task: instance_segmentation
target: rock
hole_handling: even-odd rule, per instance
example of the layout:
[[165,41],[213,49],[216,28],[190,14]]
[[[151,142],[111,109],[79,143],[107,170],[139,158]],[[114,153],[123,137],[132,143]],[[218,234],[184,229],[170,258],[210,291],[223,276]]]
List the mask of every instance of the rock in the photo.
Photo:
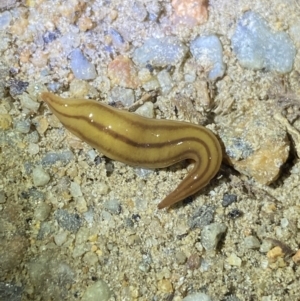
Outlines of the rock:
[[111,213],[115,214],[119,214],[121,211],[121,205],[120,201],[115,199],[111,199],[111,200],[106,201],[103,206],[104,206],[104,208],[108,210]]
[[10,115],[8,114],[0,114],[0,129],[3,130],[9,130],[7,129],[11,128],[12,124],[12,119]]
[[207,225],[208,225],[213,221],[215,210],[213,206],[205,205],[203,205],[195,210],[195,212],[189,221],[189,226],[192,228],[202,228]]
[[17,2],[17,0],[0,0],[0,10],[6,10],[15,6]]
[[54,153],[50,152],[45,155],[45,157],[43,157],[41,162],[43,166],[44,165],[50,165],[54,164],[58,161],[60,161],[64,164],[66,164],[70,162],[74,157],[73,153],[70,151],[63,151],[65,152],[58,153]]
[[71,52],[71,53],[70,57],[71,61],[70,63],[72,71],[77,79],[87,80],[91,80],[96,78],[97,75],[96,70],[93,64],[87,60],[87,59],[83,54],[80,49],[76,49]]
[[259,249],[260,247],[260,243],[258,239],[254,236],[250,235],[252,236],[247,236],[244,240],[244,247],[247,249]]
[[201,232],[201,242],[204,248],[208,251],[210,251],[215,250],[220,240],[225,233],[228,227],[224,224],[214,223],[211,224],[203,227],[202,231]]
[[91,252],[86,252],[88,253],[85,253],[83,257],[83,261],[85,262],[87,266],[94,266],[96,265],[98,261],[98,257],[95,253]]
[[9,26],[12,19],[12,16],[10,12],[9,11],[5,11],[2,13],[0,13],[0,31],[2,31],[6,30]]
[[120,102],[124,105],[122,106],[128,107],[132,105],[135,101],[135,97],[134,93],[132,89],[128,89],[121,87],[114,87],[111,91],[110,95],[109,96],[109,100],[112,102]]
[[225,146],[225,150],[230,162],[236,170],[245,175],[252,177],[259,183],[268,185],[277,179],[279,175],[281,166],[285,163],[289,156],[290,144],[285,129],[267,113],[267,107],[263,104],[259,102],[253,102],[249,101],[246,108],[247,114],[234,113],[226,116],[226,121],[224,117],[220,117],[219,121],[222,125],[219,134]]
[[82,297],[81,301],[97,301],[101,300],[102,301],[106,301],[110,298],[111,294],[111,292],[108,286],[104,281],[100,280],[97,281],[87,288]]
[[82,193],[81,188],[79,184],[75,182],[71,182],[70,189],[70,190],[72,197],[76,197],[74,198],[82,196]]
[[0,204],[4,204],[6,201],[6,196],[4,191],[2,190],[0,190]]
[[208,18],[208,10],[207,12],[208,4],[208,0],[173,0],[172,3],[173,11],[174,9],[171,19],[175,24],[181,24],[190,28],[191,28],[197,25],[202,24],[206,22]]
[[58,209],[55,213],[55,217],[58,223],[62,228],[74,233],[76,233],[79,229],[81,226],[81,220],[78,214],[74,214],[70,213],[67,211],[62,209]]
[[48,173],[40,166],[34,168],[32,172],[33,181],[35,186],[44,186],[50,181],[50,177]]
[[36,207],[34,212],[34,216],[36,220],[43,221],[47,219],[51,211],[51,206],[48,204],[44,202],[40,202],[42,203],[39,203],[37,207]]
[[223,195],[222,205],[223,207],[227,207],[231,204],[237,201],[237,195],[231,194],[227,194],[227,193]]
[[21,301],[23,292],[23,287],[19,286],[13,283],[10,283],[0,282],[0,300],[15,301]]
[[270,263],[272,263],[276,262],[279,258],[283,258],[285,255],[284,251],[283,250],[280,246],[275,246],[275,247],[268,251],[267,253],[267,257]]
[[207,295],[203,293],[194,293],[190,294],[181,301],[212,301],[212,299]]
[[186,54],[188,50],[186,46],[182,43],[175,37],[169,37],[157,38],[150,38],[145,41],[143,45],[135,50],[133,56],[133,61],[137,64],[142,66],[146,66],[147,64],[151,64],[155,67],[163,67],[167,65],[175,65],[181,62]]
[[21,120],[19,121],[15,121],[14,123],[14,127],[16,131],[20,133],[25,134],[29,133],[31,125],[31,122],[28,120]]
[[300,250],[297,250],[296,254],[292,257],[292,261],[293,260],[295,264],[299,265],[300,263]]
[[168,71],[164,69],[165,70],[160,71],[157,75],[157,79],[159,83],[161,88],[162,94],[168,94],[171,90],[173,87],[173,82],[171,77]]
[[266,69],[272,71],[276,71],[283,74],[291,71],[292,69],[296,53],[296,48],[286,32],[272,32],[272,31],[264,19],[258,14],[251,11],[247,11],[238,22],[237,28],[231,40],[233,49],[240,63],[243,67],[256,70],[259,69]]
[[[134,112],[142,116],[149,118],[154,118],[154,106],[152,102],[146,102]],[[143,169],[143,171],[146,171],[149,175],[152,171],[153,173],[153,170],[149,170]],[[140,170],[142,170],[141,167]],[[137,174],[137,171],[136,172]]]
[[139,80],[137,75],[137,71],[131,59],[125,56],[119,55],[114,60],[109,63],[108,68],[108,75],[111,80],[112,87],[116,85],[127,88],[135,89],[137,88],[139,84]]
[[66,242],[68,235],[68,231],[61,231],[55,235],[54,236],[54,241],[57,246],[61,246]]
[[190,50],[193,56],[196,60],[196,63],[201,66],[204,70],[208,71],[208,77],[211,81],[224,76],[225,71],[225,65],[223,61],[223,52],[222,45],[219,39],[216,35],[209,35],[207,36],[198,37],[191,42]]
[[171,293],[173,292],[173,288],[172,284],[169,279],[162,279],[158,281],[157,286],[157,287],[160,292],[167,293]]
[[66,286],[70,286],[74,280],[74,272],[68,264],[57,259],[62,256],[60,256],[52,251],[50,252],[44,252],[41,256],[33,258],[27,265],[27,269],[28,275],[31,281],[30,283],[34,288],[34,295],[36,296],[41,294],[44,297],[40,299],[45,299],[62,300],[66,299],[68,291]]
[[234,266],[240,267],[242,262],[242,260],[234,253],[233,253],[228,257],[227,257],[226,261],[229,265]]

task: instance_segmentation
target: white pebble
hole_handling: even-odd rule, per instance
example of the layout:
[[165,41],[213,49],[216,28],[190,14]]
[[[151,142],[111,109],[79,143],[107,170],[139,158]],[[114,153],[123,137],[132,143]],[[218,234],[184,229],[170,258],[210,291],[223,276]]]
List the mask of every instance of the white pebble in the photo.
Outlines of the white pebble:
[[142,116],[149,118],[154,118],[154,106],[152,102],[147,102],[145,103],[134,112]]
[[95,79],[97,75],[95,68],[95,66],[90,62],[87,59],[82,53],[80,49],[75,49],[71,54],[70,59],[71,57],[71,68],[73,72],[75,77],[79,79],[88,80]]
[[226,260],[226,261],[229,265],[234,266],[240,267],[242,262],[242,260],[234,253],[232,253]]
[[78,197],[82,196],[82,193],[81,188],[79,184],[75,182],[71,182],[70,189],[70,190],[72,197]]
[[54,236],[54,241],[57,246],[61,246],[66,242],[68,234],[68,231],[62,231],[60,232]]
[[51,211],[51,206],[48,204],[43,202],[39,204],[38,205],[34,211],[34,216],[36,220],[43,221],[47,219]]
[[31,98],[29,94],[25,93],[22,94],[17,97],[20,99],[20,100],[22,108],[26,109],[30,111],[37,112],[41,104]]
[[35,155],[39,153],[39,145],[34,143],[29,143],[28,148],[28,153],[31,155]]
[[243,67],[256,70],[265,68],[266,70],[275,71],[282,74],[289,72],[292,70],[296,52],[296,48],[286,32],[272,32],[266,21],[258,14],[251,11],[247,11],[238,22],[237,28],[231,40],[233,49],[240,63]]
[[0,30],[6,30],[8,26],[9,26],[12,19],[12,16],[10,12],[8,11],[4,11],[4,12],[0,14]]
[[209,35],[207,36],[199,37],[192,41],[191,44],[190,49],[193,55],[197,61],[197,63],[201,64],[204,68],[209,70],[208,77],[210,80],[214,80],[223,76],[225,71],[225,65],[223,62],[223,52],[222,45],[218,37],[214,35]]
[[108,286],[104,281],[100,280],[98,280],[98,281],[89,286],[84,293],[82,297],[81,301],[97,301],[101,300],[102,301],[106,301],[110,298],[111,294],[111,292]]
[[157,78],[161,88],[163,94],[166,94],[170,92],[173,86],[172,79],[168,71],[166,70],[162,70],[157,74]]
[[149,63],[154,66],[161,67],[168,65],[175,65],[183,60],[188,50],[186,46],[180,41],[176,37],[172,37],[168,37],[156,38],[150,38],[144,42],[142,46],[136,49],[133,54],[133,59],[135,63],[139,65],[144,66]]
[[40,166],[39,166],[35,168],[34,168],[32,172],[33,181],[35,186],[43,186],[47,184],[50,180],[50,177],[48,173]]
[[211,298],[207,295],[203,293],[193,293],[189,295],[182,300],[183,301],[211,301]]
[[201,242],[203,246],[207,251],[211,251],[215,249],[217,246],[222,236],[226,231],[228,227],[224,224],[213,223],[211,224],[203,227],[202,231],[201,232]]
[[87,211],[88,210],[86,201],[84,197],[82,196],[80,197],[76,197],[75,200],[75,206],[76,208],[79,213],[83,213]]

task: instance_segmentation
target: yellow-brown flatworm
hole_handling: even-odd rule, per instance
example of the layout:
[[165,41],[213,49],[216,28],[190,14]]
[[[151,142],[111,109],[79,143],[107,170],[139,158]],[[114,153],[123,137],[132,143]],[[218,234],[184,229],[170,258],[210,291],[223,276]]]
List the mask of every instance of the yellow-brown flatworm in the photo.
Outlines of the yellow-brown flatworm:
[[208,184],[218,171],[222,160],[222,150],[219,142],[215,135],[205,127],[185,122],[150,119],[122,110],[117,109],[97,101],[82,99],[65,99],[45,91],[41,96],[42,100],[46,102],[51,110],[68,130],[109,158],[134,166],[149,168],[164,168],[189,158],[194,161],[194,166],[178,187],[161,201],[158,205],[159,209],[172,205],[195,193]]

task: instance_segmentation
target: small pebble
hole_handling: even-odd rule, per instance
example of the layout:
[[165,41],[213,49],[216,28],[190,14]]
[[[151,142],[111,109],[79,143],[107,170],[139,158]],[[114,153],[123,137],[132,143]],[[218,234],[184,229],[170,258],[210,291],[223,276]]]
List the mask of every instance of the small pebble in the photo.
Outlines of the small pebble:
[[0,114],[0,129],[5,130],[9,129],[10,127],[11,129],[12,123],[12,119],[10,115],[8,114]]
[[292,260],[293,260],[295,264],[299,265],[300,263],[300,250],[299,249],[293,257],[292,256]]
[[32,118],[32,123],[35,127],[38,133],[42,136],[48,128],[49,124],[47,118],[46,118],[43,116],[38,116],[33,119]]
[[167,65],[175,65],[182,61],[186,54],[189,49],[175,37],[164,37],[162,38],[150,38],[145,41],[143,45],[135,50],[133,55],[133,59],[135,63],[142,66],[146,66],[149,63],[156,67],[163,67]]
[[35,155],[39,153],[39,145],[35,143],[29,143],[28,148],[28,153],[31,155]]
[[98,257],[95,253],[91,252],[86,252],[88,253],[85,253],[83,257],[83,261],[89,266],[95,266],[98,262]]
[[235,32],[231,40],[234,53],[235,52],[240,64],[244,67],[256,70],[259,69],[265,69],[283,74],[291,71],[292,70],[296,53],[296,48],[286,32],[273,32],[270,28],[265,20],[258,14],[251,11],[247,11],[238,22],[238,24]]
[[164,94],[168,94],[170,92],[173,87],[173,82],[169,72],[168,71],[164,69],[157,74],[157,78],[161,88],[162,93]]
[[6,282],[2,282],[3,280],[0,283],[0,296],[3,301],[21,301],[22,299],[25,288],[23,286],[19,286],[21,285],[21,283],[17,285],[13,283]]
[[75,233],[78,231],[81,226],[81,220],[78,214],[69,213],[67,210],[62,209],[58,209],[55,213],[55,218],[57,221],[60,227],[69,231]]
[[134,93],[132,89],[128,89],[121,87],[114,87],[109,95],[109,100],[112,102],[120,102],[126,107],[130,107],[135,101],[135,97]]
[[87,80],[91,80],[96,78],[97,74],[94,65],[90,62],[87,59],[83,54],[80,49],[77,49],[73,50],[70,56],[71,62],[71,68],[74,75],[77,79]]
[[139,22],[143,22],[146,19],[147,15],[147,10],[145,8],[144,4],[141,2],[134,1],[132,6],[131,9],[131,16],[136,20]]
[[179,251],[175,253],[175,258],[177,263],[182,265],[183,264],[186,262],[187,258],[184,252],[183,251]]
[[171,280],[166,279],[162,279],[158,281],[157,286],[158,290],[161,292],[165,293],[169,293],[173,292],[173,287],[171,282],[169,281]]
[[50,165],[54,164],[58,161],[60,161],[65,164],[69,163],[74,157],[74,154],[70,151],[65,151],[61,153],[47,153],[43,159],[42,157],[42,162],[41,160],[42,165]]
[[215,80],[224,76],[225,70],[225,65],[223,61],[223,52],[222,45],[218,37],[214,35],[209,35],[207,36],[198,37],[191,42],[190,50],[197,63],[203,67],[203,69],[208,71],[208,78],[211,80]]
[[31,98],[29,94],[27,93],[23,93],[17,97],[20,99],[20,100],[22,108],[24,108],[28,110],[33,112],[37,112],[40,106],[40,103]]
[[4,191],[2,189],[0,192],[0,204],[4,204],[6,201],[6,196]]
[[104,281],[100,280],[98,280],[98,281],[89,286],[84,293],[81,299],[81,301],[108,301],[111,295],[111,292],[108,286]]
[[259,249],[260,247],[260,243],[258,239],[254,236],[247,236],[244,240],[244,247],[247,249]]
[[35,186],[44,186],[50,181],[50,177],[48,173],[40,166],[34,168],[32,172],[33,181]]
[[4,31],[5,30],[8,28],[12,19],[12,16],[10,12],[9,11],[5,11],[2,13],[0,13],[0,30]]
[[41,221],[45,221],[48,217],[51,211],[51,206],[48,204],[44,202],[42,202],[38,204],[34,211],[34,215],[35,219]]
[[199,268],[200,266],[200,256],[197,254],[193,254],[188,258],[187,262],[187,266],[190,270],[194,270]]
[[243,214],[244,213],[240,210],[235,208],[236,209],[232,209],[228,214],[228,217],[232,219],[236,219],[242,216]]
[[202,231],[201,232],[201,242],[204,248],[208,251],[210,251],[215,250],[220,240],[225,233],[228,227],[224,224],[214,223],[211,224],[203,227]]
[[82,196],[82,193],[81,188],[79,184],[75,182],[71,182],[70,189],[71,195],[74,197],[78,197]]
[[205,205],[203,205],[195,210],[195,212],[192,216],[189,221],[189,226],[192,228],[202,228],[207,225],[208,225],[213,221],[215,210],[213,206]]
[[15,121],[14,123],[14,127],[16,131],[21,133],[25,134],[29,133],[31,125],[30,121],[28,120],[22,120],[20,121]]
[[232,253],[226,260],[226,261],[229,265],[234,266],[240,267],[242,263],[242,260],[234,253]]
[[268,251],[267,253],[267,257],[270,263],[272,263],[276,262],[278,258],[283,258],[285,254],[284,253],[281,247],[277,246],[275,246],[275,247]]
[[120,201],[115,199],[111,199],[111,200],[106,201],[103,206],[104,206],[104,208],[108,210],[110,213],[115,214],[120,214],[121,210],[121,205]]
[[[155,171],[152,169],[138,168],[138,167],[134,169],[136,174],[140,177],[142,178],[146,178]],[[142,113],[141,115],[143,116]]]
[[212,301],[212,299],[207,295],[203,293],[193,293],[191,294],[190,294],[183,299],[181,300],[184,301]]
[[177,24],[178,23],[190,28],[193,28],[194,26],[202,24],[206,22],[208,18],[208,1],[206,0],[173,0],[172,5],[174,12],[171,18],[173,22],[173,23]]
[[82,196],[78,196],[80,197],[76,197],[74,198],[75,202],[75,205],[76,209],[79,213],[83,213],[87,211],[88,211],[88,209],[86,201],[84,197]]
[[108,75],[111,80],[111,82],[112,86],[116,86],[116,85],[127,88],[135,89],[139,86],[139,81],[137,71],[131,59],[126,56],[120,56],[122,55],[118,56],[108,64]]
[[54,235],[54,241],[57,246],[61,246],[66,242],[68,235],[68,231],[60,231],[58,234]]
[[222,205],[223,207],[227,207],[231,204],[237,201],[237,195],[233,194],[227,194],[227,193],[223,195]]
[[73,49],[79,47],[80,43],[80,35],[76,32],[74,32],[70,30],[70,31],[60,38],[60,43],[63,49],[63,54],[67,56],[68,55],[72,52]]
[[258,250],[262,253],[266,253],[271,249],[273,245],[271,241],[269,240],[263,240],[260,246],[260,250]]
[[144,117],[150,118],[154,118],[154,106],[152,102],[147,102],[145,103],[136,110],[135,113],[136,113]]

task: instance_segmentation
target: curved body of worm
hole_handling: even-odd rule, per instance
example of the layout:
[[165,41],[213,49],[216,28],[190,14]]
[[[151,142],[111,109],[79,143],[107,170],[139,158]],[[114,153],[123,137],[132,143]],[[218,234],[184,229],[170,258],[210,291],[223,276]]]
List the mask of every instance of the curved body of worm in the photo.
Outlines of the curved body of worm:
[[222,150],[219,142],[215,135],[205,127],[185,122],[151,119],[111,107],[107,105],[93,100],[79,99],[65,99],[45,91],[41,96],[42,100],[46,102],[51,110],[68,130],[109,158],[134,166],[149,168],[164,168],[183,160],[190,159],[194,161],[194,167],[173,192],[166,196],[158,205],[159,209],[172,205],[195,193],[208,184],[218,171],[222,160]]

